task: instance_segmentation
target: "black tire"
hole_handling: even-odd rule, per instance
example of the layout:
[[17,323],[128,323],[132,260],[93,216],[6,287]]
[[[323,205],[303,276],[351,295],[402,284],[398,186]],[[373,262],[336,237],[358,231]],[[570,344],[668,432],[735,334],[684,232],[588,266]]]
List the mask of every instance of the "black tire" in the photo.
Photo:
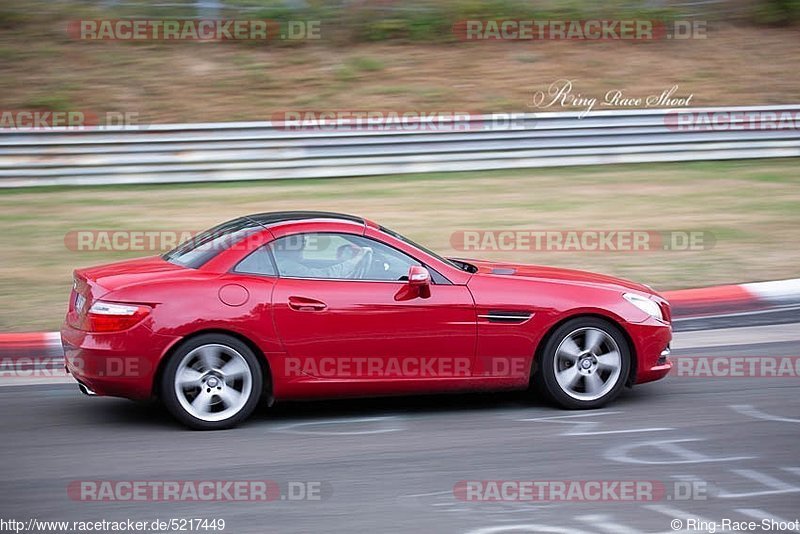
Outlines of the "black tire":
[[[263,379],[262,370],[253,351],[243,342],[233,337],[221,334],[202,334],[185,342],[175,350],[167,363],[161,378],[159,391],[162,402],[171,415],[180,422],[193,429],[200,430],[219,430],[233,427],[250,416],[259,402],[263,388]],[[242,357],[250,373],[250,385],[248,394],[243,396],[244,405],[232,414],[220,420],[205,420],[194,415],[187,410],[179,399],[175,384],[178,368],[186,357],[197,349],[209,346],[216,347],[224,347],[236,353]],[[201,393],[205,386],[200,387]],[[220,403],[221,397],[216,397]]]
[[[619,395],[627,382],[630,371],[631,352],[629,344],[619,327],[603,319],[592,317],[577,317],[566,322],[560,326],[550,335],[535,364],[532,382],[533,389],[558,405],[567,409],[593,409],[602,407]],[[568,343],[567,338],[573,336],[581,337],[582,333],[592,330],[604,332],[615,343],[619,357],[619,374],[614,378],[615,373],[602,369],[598,377],[607,376],[609,380],[604,383],[608,390],[596,398],[575,398],[584,395],[591,397],[592,393],[565,389],[556,376],[556,352],[563,343]],[[587,377],[578,377],[575,389],[585,389]],[[591,359],[591,353],[581,357]],[[608,346],[614,345],[607,340]],[[592,373],[592,369],[584,372]],[[593,370],[597,374],[597,367]]]

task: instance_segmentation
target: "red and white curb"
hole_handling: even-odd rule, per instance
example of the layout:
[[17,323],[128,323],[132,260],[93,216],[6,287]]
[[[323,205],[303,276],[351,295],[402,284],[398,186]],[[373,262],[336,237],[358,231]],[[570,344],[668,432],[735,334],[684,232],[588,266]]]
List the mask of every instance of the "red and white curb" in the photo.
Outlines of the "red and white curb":
[[29,333],[0,333],[0,358],[6,357],[13,354],[19,357],[35,358],[48,356],[63,355],[59,332],[33,332]]
[[723,315],[757,311],[800,304],[800,278],[777,281],[761,282],[681,290],[664,292],[663,296],[670,302],[673,310],[673,316],[677,318]]
[[14,379],[0,385],[23,384],[36,384],[73,381],[65,371],[64,366],[64,357],[59,332],[48,332],[42,333],[34,332],[32,333],[6,333],[0,334],[0,381],[5,382],[5,378]]

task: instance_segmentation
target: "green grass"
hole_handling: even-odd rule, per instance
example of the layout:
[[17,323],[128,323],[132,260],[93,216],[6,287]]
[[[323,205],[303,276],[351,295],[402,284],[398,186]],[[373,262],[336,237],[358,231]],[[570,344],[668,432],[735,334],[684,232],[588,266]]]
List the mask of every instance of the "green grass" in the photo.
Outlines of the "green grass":
[[356,70],[363,72],[377,72],[383,70],[385,66],[384,62],[378,59],[369,57],[357,56],[358,57],[351,58],[349,62]]
[[27,100],[24,104],[26,108],[38,110],[60,111],[64,112],[73,111],[77,108],[69,98],[63,95],[50,93],[52,94],[34,97]]

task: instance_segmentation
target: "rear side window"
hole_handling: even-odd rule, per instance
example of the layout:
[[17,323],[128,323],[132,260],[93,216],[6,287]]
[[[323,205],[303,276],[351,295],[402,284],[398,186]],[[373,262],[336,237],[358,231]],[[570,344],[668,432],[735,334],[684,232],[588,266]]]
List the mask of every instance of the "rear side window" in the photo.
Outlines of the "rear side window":
[[174,249],[161,256],[166,260],[175,264],[195,269],[200,267],[223,251],[227,249],[244,238],[263,229],[258,223],[246,218],[239,218],[219,225],[199,234],[184,242]]
[[272,276],[278,276],[269,250],[267,246],[263,246],[250,254],[236,265],[233,272],[259,275]]

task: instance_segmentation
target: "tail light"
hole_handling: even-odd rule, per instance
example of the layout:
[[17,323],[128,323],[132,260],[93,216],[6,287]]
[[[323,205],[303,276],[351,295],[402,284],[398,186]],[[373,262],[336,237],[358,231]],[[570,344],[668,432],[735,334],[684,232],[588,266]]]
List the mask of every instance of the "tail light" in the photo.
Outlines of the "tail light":
[[139,323],[150,313],[151,309],[149,306],[130,304],[122,304],[100,301],[96,301],[92,305],[81,319],[79,328],[84,331],[97,332],[108,332],[125,330]]

